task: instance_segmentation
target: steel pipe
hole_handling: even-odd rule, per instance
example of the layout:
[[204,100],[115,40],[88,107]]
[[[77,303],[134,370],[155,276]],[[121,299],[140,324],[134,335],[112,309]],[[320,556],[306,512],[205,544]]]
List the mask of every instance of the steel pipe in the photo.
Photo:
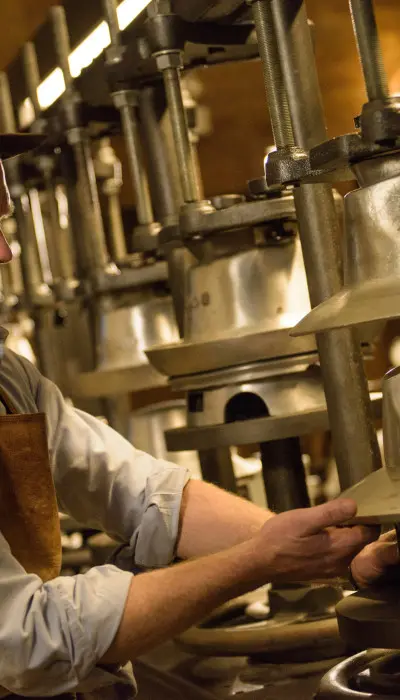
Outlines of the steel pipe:
[[373,0],[349,0],[349,5],[355,37],[369,101],[379,99],[386,100],[389,96],[389,91],[388,86],[375,16],[373,4]]
[[[372,420],[368,390],[359,344],[352,330],[342,330],[317,336],[317,340],[332,435],[340,482],[343,489],[359,481],[380,466],[380,455]],[[301,0],[272,0],[272,9],[278,47],[296,146],[306,150],[326,139],[326,132],[310,31],[307,22],[305,3]],[[323,184],[305,184],[295,188],[295,202],[312,307],[317,305],[338,291],[342,285],[339,263],[340,258],[338,249],[339,227],[331,186]]]
[[145,87],[140,91],[139,98],[140,125],[148,158],[148,173],[155,215],[157,220],[163,225],[176,224],[180,204],[177,200],[171,178],[171,168],[166,150],[164,139],[159,122],[157,118],[155,103],[155,89],[151,87]]
[[269,509],[276,513],[298,508],[304,508],[310,506],[310,502],[307,490],[304,465],[303,465],[299,438],[293,437],[280,440],[276,440],[260,443],[260,450],[264,483]]
[[86,262],[88,268],[93,274],[97,270],[105,270],[109,261],[99,199],[89,138],[79,123],[75,109],[77,96],[74,92],[73,79],[70,70],[69,62],[70,46],[64,6],[55,6],[50,9],[56,52],[63,74],[66,90],[62,98],[67,124],[67,137],[73,151],[75,160],[77,187],[79,194],[78,200],[82,224]]
[[191,145],[185,108],[183,103],[180,73],[180,69],[173,66],[162,69],[164,83],[174,139],[184,201],[187,203],[199,201],[198,173],[193,155],[192,145]]
[[264,81],[272,130],[275,144],[277,148],[294,145],[292,126],[287,102],[286,91],[283,78],[273,22],[271,3],[263,0],[255,0],[252,4],[252,9],[255,25],[260,55],[262,63]]
[[[139,225],[147,225],[154,222],[153,213],[146,173],[144,166],[141,150],[140,139],[138,128],[138,122],[136,114],[136,99],[133,93],[129,91],[122,91],[115,95],[115,103],[120,110],[123,132],[127,149],[128,160],[135,196],[136,212]],[[116,99],[117,94],[121,101]]]

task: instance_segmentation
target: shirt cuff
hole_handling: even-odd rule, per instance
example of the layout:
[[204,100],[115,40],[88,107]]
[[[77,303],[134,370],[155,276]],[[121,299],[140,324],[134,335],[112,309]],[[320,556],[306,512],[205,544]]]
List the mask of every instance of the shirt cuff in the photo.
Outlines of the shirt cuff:
[[171,563],[175,557],[179,527],[180,512],[183,489],[190,479],[190,472],[183,468],[167,462],[160,463],[161,470],[148,477],[145,490],[143,514],[140,525],[136,528],[128,544],[120,548],[112,558],[112,562],[122,570],[134,571],[139,567],[147,569],[162,568]]

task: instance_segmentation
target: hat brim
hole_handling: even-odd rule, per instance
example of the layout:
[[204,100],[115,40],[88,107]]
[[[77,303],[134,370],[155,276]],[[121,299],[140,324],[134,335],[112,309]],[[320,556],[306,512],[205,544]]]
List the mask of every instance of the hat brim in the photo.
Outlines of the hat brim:
[[0,133],[0,158],[4,160],[34,149],[43,144],[46,139],[43,135],[36,134]]
[[356,286],[344,288],[336,294],[316,307],[299,322],[289,333],[293,336],[300,336],[342,328],[362,325],[379,321],[385,321],[393,318],[400,317],[400,277],[395,276],[384,279],[374,279],[363,282]]

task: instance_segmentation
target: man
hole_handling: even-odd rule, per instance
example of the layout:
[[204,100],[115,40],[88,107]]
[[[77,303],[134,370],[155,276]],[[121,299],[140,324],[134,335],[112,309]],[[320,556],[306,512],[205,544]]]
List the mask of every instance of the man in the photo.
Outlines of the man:
[[[185,470],[139,452],[114,431],[96,419],[67,405],[58,389],[26,361],[6,350],[0,368],[0,495],[6,481],[8,490],[0,508],[6,511],[0,530],[0,698],[13,694],[27,696],[54,696],[68,692],[95,692],[95,698],[107,698],[118,682],[124,685],[123,698],[128,698],[130,679],[119,667],[194,624],[217,606],[234,597],[271,581],[310,580],[345,574],[354,556],[353,573],[363,583],[382,573],[386,560],[386,542],[367,545],[372,535],[365,527],[339,527],[355,514],[355,503],[343,499],[310,509],[274,515],[206,483],[191,481]],[[48,544],[51,527],[50,511],[39,511],[45,489],[49,489],[44,462],[32,447],[33,433],[40,452],[40,414],[46,415],[48,452],[59,509],[86,525],[104,530],[124,543],[122,569],[112,565],[93,568],[87,574],[70,577],[44,575],[47,564],[22,566],[39,552],[43,538]],[[0,136],[0,157],[9,156],[33,146],[28,137],[4,136]],[[10,199],[1,167],[0,216],[10,214]],[[27,538],[36,537],[37,547],[28,547],[14,532],[28,513]],[[1,232],[0,239],[0,262],[9,262],[12,254]],[[22,508],[18,488],[26,490],[33,473],[33,488]],[[37,465],[29,469],[26,455],[36,456]],[[149,570],[134,577],[130,571],[139,566]],[[188,561],[168,567],[176,557]],[[6,509],[14,501],[19,507]],[[23,472],[17,487],[18,470]]]

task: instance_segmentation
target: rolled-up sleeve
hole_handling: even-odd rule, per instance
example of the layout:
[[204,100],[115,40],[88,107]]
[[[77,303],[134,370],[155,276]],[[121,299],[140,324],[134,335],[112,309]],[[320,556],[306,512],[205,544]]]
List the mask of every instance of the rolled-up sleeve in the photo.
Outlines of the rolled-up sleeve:
[[99,420],[69,405],[54,384],[42,377],[38,384],[36,401],[39,411],[46,413],[50,457],[54,480],[60,509],[83,524],[104,531],[126,545],[124,549],[124,568],[132,568],[136,565],[148,568],[167,566],[174,558],[179,528],[179,516],[183,489],[190,477],[189,471],[172,463],[156,459],[136,449],[116,432]]
[[[113,566],[98,567],[85,574],[72,577],[59,577],[44,584],[37,575],[28,575],[13,556],[4,538],[0,533],[0,685],[10,692],[27,696],[56,695],[79,688],[82,683],[87,683],[96,665],[113,641],[121,619],[133,574],[121,571]],[[110,684],[107,672],[98,667],[95,682],[97,686]]]

